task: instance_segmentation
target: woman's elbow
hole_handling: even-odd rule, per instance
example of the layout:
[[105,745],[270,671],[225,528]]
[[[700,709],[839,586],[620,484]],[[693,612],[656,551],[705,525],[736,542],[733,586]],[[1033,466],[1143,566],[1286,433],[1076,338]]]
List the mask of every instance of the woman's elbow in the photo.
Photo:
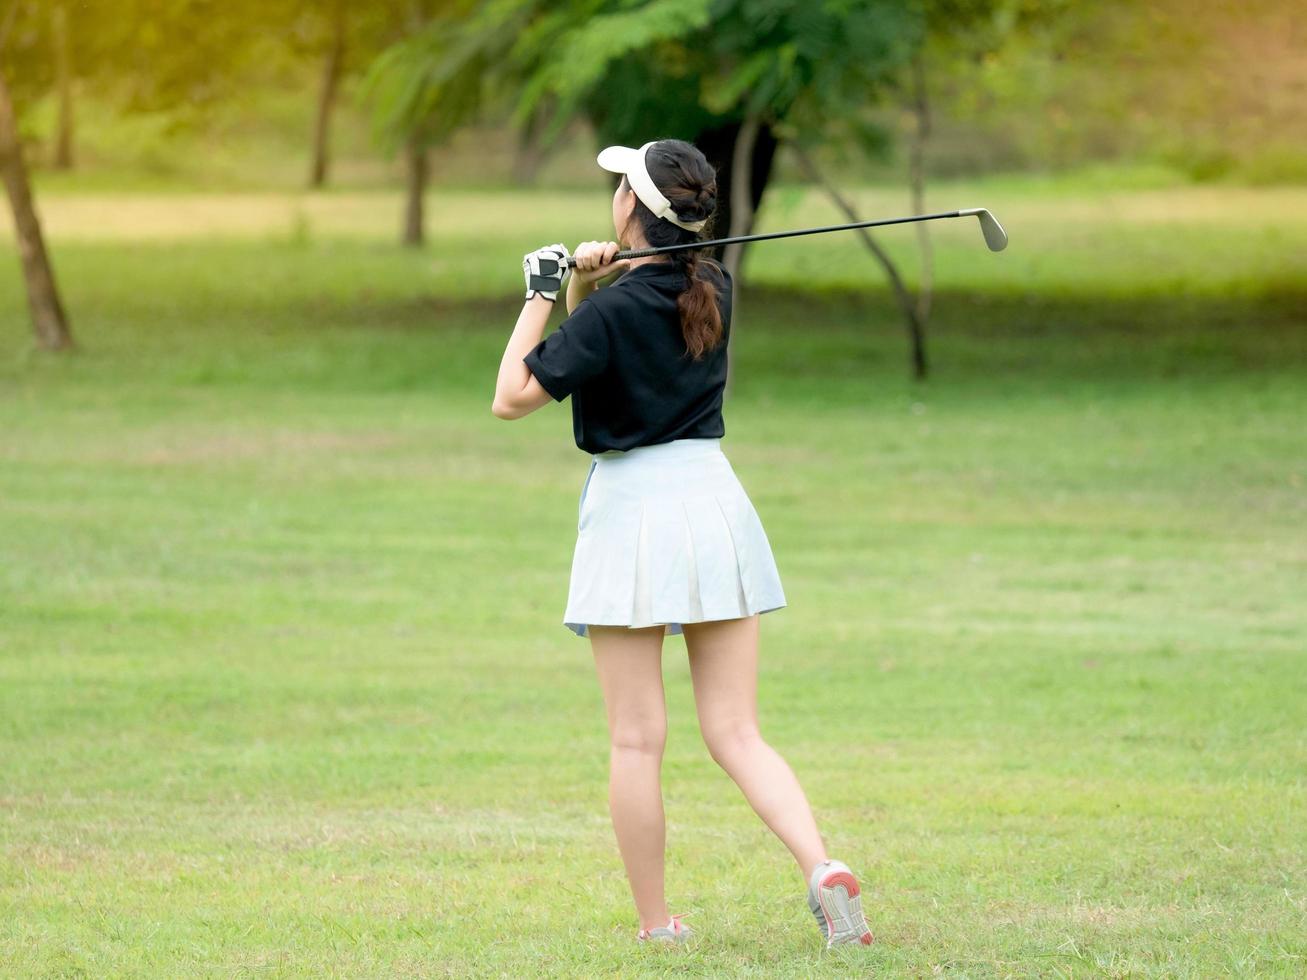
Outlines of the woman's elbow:
[[495,399],[492,403],[492,413],[495,417],[508,420],[515,419],[520,417],[520,411],[513,405]]

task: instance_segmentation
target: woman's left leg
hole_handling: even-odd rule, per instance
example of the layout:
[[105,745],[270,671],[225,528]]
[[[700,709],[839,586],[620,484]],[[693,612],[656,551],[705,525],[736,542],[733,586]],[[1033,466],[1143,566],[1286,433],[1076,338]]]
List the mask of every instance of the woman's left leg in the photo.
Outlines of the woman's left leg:
[[700,729],[711,756],[737,784],[756,813],[791,851],[805,884],[816,865],[828,857],[807,798],[790,766],[760,735],[757,705],[757,680],[760,613],[745,618],[683,624]]
[[661,658],[665,627],[636,628],[589,625],[588,632],[605,701],[610,737],[609,807],[619,847],[643,930],[667,925],[670,918],[664,895],[665,824],[660,775],[667,730]]

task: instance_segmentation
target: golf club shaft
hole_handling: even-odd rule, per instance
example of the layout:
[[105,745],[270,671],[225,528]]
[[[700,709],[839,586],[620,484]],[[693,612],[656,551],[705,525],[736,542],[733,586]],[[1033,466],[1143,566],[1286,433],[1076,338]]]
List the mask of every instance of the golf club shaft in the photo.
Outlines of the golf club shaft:
[[[972,215],[974,211],[955,210],[948,212],[866,221],[804,229],[691,242],[668,246],[618,251],[613,257],[612,261],[649,256],[662,253],[740,243],[829,232],[967,216]],[[571,268],[575,265],[575,257],[569,256],[565,263]]]

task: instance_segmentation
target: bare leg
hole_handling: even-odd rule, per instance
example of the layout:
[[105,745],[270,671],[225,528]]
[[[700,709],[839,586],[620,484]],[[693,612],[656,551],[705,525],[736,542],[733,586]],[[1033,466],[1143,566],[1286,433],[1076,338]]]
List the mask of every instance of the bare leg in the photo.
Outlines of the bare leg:
[[759,616],[683,625],[701,733],[711,755],[741,789],[752,808],[789,849],[798,864],[805,888],[813,868],[828,857],[812,812],[798,780],[786,761],[760,736],[756,706]]
[[635,628],[589,625],[588,631],[605,702],[610,735],[609,807],[618,844],[643,930],[667,925],[670,917],[664,894],[665,823],[660,776],[667,724],[661,666],[661,656],[665,627]]

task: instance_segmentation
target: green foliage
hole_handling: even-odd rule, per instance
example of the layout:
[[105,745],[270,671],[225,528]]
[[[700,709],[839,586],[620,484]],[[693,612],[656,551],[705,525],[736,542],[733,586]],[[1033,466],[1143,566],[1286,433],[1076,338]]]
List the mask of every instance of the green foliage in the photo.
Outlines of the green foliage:
[[713,0],[653,0],[638,7],[623,4],[621,9],[602,10],[586,19],[557,22],[561,29],[551,37],[543,29],[530,38],[533,44],[551,41],[547,53],[543,48],[527,49],[539,58],[532,76],[522,94],[516,110],[516,118],[520,119],[537,107],[546,94],[558,99],[546,140],[556,136],[590,91],[603,80],[604,74],[610,64],[666,42],[680,39],[707,24]]
[[1276,140],[1243,155],[1233,176],[1254,186],[1267,185],[1307,185],[1307,149],[1287,140]]
[[844,134],[874,145],[878,135],[866,126],[866,110],[882,97],[888,85],[924,41],[925,20],[919,6],[886,0],[846,0],[806,3],[795,0],[769,0],[762,4],[733,0],[722,6],[721,15],[701,42],[713,59],[704,68],[705,95],[722,111],[738,116],[758,115],[787,137],[812,143]]
[[602,84],[594,87],[585,98],[582,110],[593,128],[599,145],[632,143],[639,144],[650,138],[671,137],[690,139],[697,133],[723,121],[702,105],[700,80],[694,73],[665,70],[648,57],[635,57],[617,60],[606,70]]
[[376,100],[379,129],[391,145],[417,131],[437,138],[474,119],[485,107],[511,104],[511,120],[520,126],[535,115],[546,119],[542,142],[555,140],[575,114],[586,113],[602,131],[626,139],[636,131],[683,132],[682,125],[757,116],[810,137],[833,126],[842,127],[869,146],[883,147],[884,131],[868,124],[863,111],[925,40],[926,9],[892,0],[656,0],[640,4],[615,0],[577,0],[549,5],[535,0],[499,0],[465,16],[449,15],[383,54],[369,74],[368,90]]
[[289,63],[292,34],[288,29],[301,7],[292,0],[118,0],[112,3],[52,0],[48,3],[17,2],[10,31],[0,54],[20,112],[30,111],[54,83],[52,12],[58,2],[66,6],[72,72],[79,86],[93,90],[99,103],[122,113],[167,114],[169,128],[174,130],[207,121],[216,105],[237,100],[255,84],[269,81],[272,67]]
[[862,109],[875,99],[884,83],[922,41],[921,13],[909,5],[879,0],[827,0],[821,3],[796,0],[717,0],[711,5],[709,22],[701,26],[690,24],[674,40],[666,38],[631,55],[646,64],[646,82],[637,93],[621,93],[615,83],[621,72],[606,73],[589,101],[590,105],[637,99],[649,105],[644,114],[674,118],[685,113],[680,107],[683,88],[672,80],[697,79],[697,106],[720,121],[755,115],[780,128],[788,125],[797,135],[811,137],[833,124],[858,128]]
[[481,16],[470,20],[471,0],[464,0],[428,22],[414,34],[382,50],[369,67],[360,85],[361,96],[373,104],[376,137],[389,152],[410,141],[431,146],[476,117],[482,106],[487,81],[508,43],[504,32],[518,5],[514,0],[483,5]]
[[[1250,0],[1236,5],[1220,0],[1105,0],[1092,4],[1062,2],[1019,5],[1018,26],[1005,45],[960,58],[957,51],[942,49],[932,65],[936,103],[944,129],[975,134],[1010,168],[1067,168],[1092,159],[1166,163],[1205,181],[1279,172],[1289,181],[1307,169],[1307,104],[1301,96],[1307,77],[1296,38],[1301,19],[1276,0]],[[981,23],[976,35],[983,39],[994,31]]]
[[52,82],[54,77],[53,60],[50,56],[51,38],[51,23],[49,10],[42,6],[10,0],[0,7],[0,69],[3,73],[16,108],[21,116],[24,109],[38,98]]

